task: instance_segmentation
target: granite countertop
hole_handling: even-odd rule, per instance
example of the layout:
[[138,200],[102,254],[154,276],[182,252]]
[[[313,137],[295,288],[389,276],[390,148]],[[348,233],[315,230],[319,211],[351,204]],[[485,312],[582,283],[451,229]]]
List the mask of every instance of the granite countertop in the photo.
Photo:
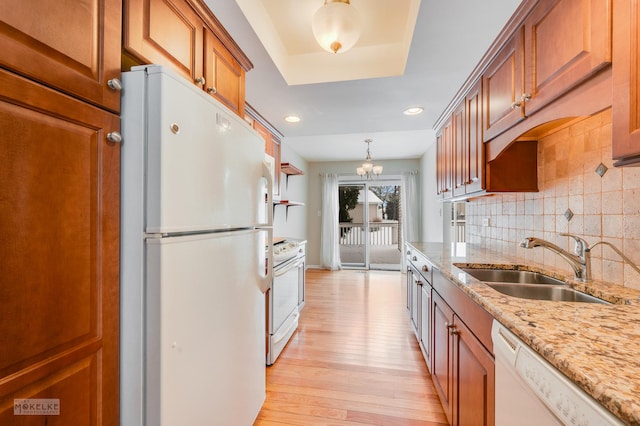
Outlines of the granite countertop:
[[[414,248],[425,255],[443,274],[527,344],[624,422],[630,425],[640,425],[640,291],[612,284],[596,281],[585,283],[576,282],[565,272],[529,263],[471,245],[462,243],[447,245],[440,243],[408,243]],[[541,272],[568,280],[568,285],[577,289],[613,303],[609,305],[604,304],[531,300],[507,296],[500,293],[460,270],[454,264],[462,265],[487,264],[493,266],[519,264],[529,270]]]

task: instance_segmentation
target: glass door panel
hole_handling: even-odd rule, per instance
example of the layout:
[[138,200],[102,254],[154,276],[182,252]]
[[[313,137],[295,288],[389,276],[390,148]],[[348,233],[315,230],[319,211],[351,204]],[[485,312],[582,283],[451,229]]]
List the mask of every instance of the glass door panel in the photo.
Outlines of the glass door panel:
[[368,223],[369,236],[368,241],[369,269],[400,270],[402,242],[401,237],[400,198],[401,194],[399,182],[383,182],[377,181],[368,183],[367,197]]
[[343,267],[364,268],[367,264],[367,245],[365,244],[367,231],[365,224],[367,223],[365,216],[366,212],[363,208],[361,200],[365,190],[365,184],[340,184],[338,189],[339,193],[339,211],[340,253],[341,263]]

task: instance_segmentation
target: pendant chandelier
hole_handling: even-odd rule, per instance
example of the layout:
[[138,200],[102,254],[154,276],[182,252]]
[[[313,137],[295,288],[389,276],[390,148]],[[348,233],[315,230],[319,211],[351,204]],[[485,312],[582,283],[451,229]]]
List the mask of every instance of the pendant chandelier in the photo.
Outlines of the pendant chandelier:
[[370,144],[372,141],[372,139],[366,139],[364,143],[367,143],[367,152],[365,160],[361,166],[356,169],[357,174],[363,178],[370,179],[379,176],[383,170],[383,166],[379,165],[374,165],[371,158],[370,151]]
[[317,10],[313,16],[312,25],[313,33],[316,40],[323,49],[333,53],[342,53],[353,47],[360,37],[361,27],[361,21],[357,10],[351,5],[349,0],[325,0],[324,5]]

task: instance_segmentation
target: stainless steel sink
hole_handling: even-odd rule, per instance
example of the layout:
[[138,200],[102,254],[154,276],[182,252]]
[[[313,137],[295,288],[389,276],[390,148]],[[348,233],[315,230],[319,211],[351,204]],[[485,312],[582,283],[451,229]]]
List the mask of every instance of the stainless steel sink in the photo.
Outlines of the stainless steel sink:
[[609,304],[608,302],[582,292],[578,291],[567,286],[565,281],[537,272],[520,270],[502,269],[458,267],[468,274],[481,281],[501,293],[510,296],[528,299],[539,300],[580,302]]
[[460,268],[468,274],[483,282],[523,283],[534,284],[565,285],[564,281],[536,272],[529,271],[481,268]]
[[501,293],[510,296],[528,299],[554,301],[560,301],[579,302],[609,304],[608,302],[587,294],[578,291],[568,287],[553,285],[501,283],[487,282],[486,284]]

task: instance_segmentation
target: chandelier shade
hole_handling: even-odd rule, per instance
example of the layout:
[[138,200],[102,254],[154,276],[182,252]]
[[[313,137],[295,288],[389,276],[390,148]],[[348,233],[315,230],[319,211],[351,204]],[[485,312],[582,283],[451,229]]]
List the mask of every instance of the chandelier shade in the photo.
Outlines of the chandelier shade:
[[367,143],[367,153],[364,161],[361,166],[356,168],[357,175],[363,178],[371,179],[373,177],[377,177],[382,173],[383,169],[383,165],[374,165],[371,158],[370,151],[370,144],[372,141],[372,139],[366,139],[364,143]]
[[361,31],[361,21],[358,11],[350,4],[349,0],[325,0],[324,5],[317,10],[313,16],[312,27],[314,36],[319,45],[326,51],[334,53],[342,53],[352,48],[359,39]]

